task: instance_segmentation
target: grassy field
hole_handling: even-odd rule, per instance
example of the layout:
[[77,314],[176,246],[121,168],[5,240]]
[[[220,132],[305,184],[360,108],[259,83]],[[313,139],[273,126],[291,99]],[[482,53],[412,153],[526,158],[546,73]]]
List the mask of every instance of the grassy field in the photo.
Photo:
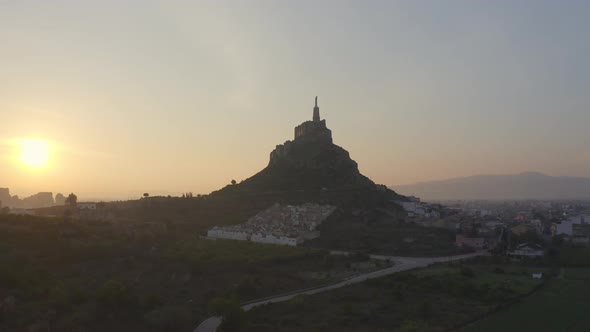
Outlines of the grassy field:
[[530,273],[539,270],[520,267],[500,270],[491,265],[444,265],[406,272],[311,296],[300,296],[290,301],[253,309],[248,314],[247,331],[412,331],[447,331],[452,330],[532,290],[536,286],[540,285],[540,281],[532,280]]
[[583,332],[590,331],[590,268],[568,268],[563,270],[561,277],[550,280],[543,288],[531,296],[516,304],[488,318],[478,322],[460,331],[463,332],[483,332],[502,331],[507,332],[516,331],[556,332],[560,331],[575,332]]

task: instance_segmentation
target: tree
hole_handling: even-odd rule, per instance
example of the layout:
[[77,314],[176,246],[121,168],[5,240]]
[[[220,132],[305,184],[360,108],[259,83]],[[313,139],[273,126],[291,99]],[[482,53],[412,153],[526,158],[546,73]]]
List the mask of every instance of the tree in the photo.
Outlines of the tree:
[[419,308],[419,312],[423,319],[428,319],[432,317],[433,311],[431,303],[427,301],[423,301]]
[[232,185],[236,185],[236,183],[237,183],[235,179],[232,179],[231,182]]
[[420,330],[420,325],[415,321],[407,320],[403,322],[399,329],[399,331],[404,332],[416,332]]
[[475,275],[474,271],[469,267],[463,266],[460,271],[461,275],[462,275],[469,278],[473,278]]
[[73,208],[76,208],[77,204],[77,197],[74,193],[70,193],[66,199],[65,204]]
[[150,328],[149,331],[165,331],[169,332],[182,331],[186,331],[188,326],[190,326],[192,321],[192,314],[189,308],[181,306],[160,305],[155,308],[144,315],[144,319]]
[[118,313],[124,315],[126,310],[132,310],[136,308],[138,304],[138,301],[134,294],[129,290],[125,284],[117,280],[109,280],[99,289],[96,295],[98,302],[107,312]]

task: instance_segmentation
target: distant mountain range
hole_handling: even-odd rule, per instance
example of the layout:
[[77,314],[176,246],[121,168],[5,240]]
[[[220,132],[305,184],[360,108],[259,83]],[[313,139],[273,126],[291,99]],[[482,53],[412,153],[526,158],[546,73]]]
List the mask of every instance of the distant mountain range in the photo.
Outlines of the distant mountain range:
[[417,196],[426,200],[469,199],[485,200],[512,199],[590,199],[590,178],[556,176],[550,176],[536,172],[526,172],[521,174],[503,175],[480,175],[437,181],[421,182],[410,185],[393,186],[394,190],[401,194]]

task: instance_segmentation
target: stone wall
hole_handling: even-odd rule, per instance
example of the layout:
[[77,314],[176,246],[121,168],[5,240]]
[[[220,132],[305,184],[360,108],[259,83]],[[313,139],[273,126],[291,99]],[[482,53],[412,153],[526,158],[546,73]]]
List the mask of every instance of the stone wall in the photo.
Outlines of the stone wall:
[[271,163],[276,160],[285,156],[288,155],[291,149],[292,143],[291,141],[287,141],[283,144],[275,146],[277,147],[270,153],[270,161]]
[[276,236],[272,234],[262,234],[258,233],[252,235],[250,239],[252,242],[272,244],[282,245],[297,246],[300,242],[297,238],[282,236]]
[[330,132],[330,138],[332,133],[327,129],[325,119],[320,121],[307,121],[295,127],[294,132],[294,139],[296,140],[300,138],[306,136],[310,136]]
[[326,127],[325,119],[320,121],[307,121],[296,127],[295,128],[295,137],[294,141],[287,141],[283,144],[277,146],[270,154],[270,164],[271,164],[284,157],[289,155],[294,145],[302,146],[309,144],[313,145],[332,144],[331,130]]
[[215,228],[208,230],[207,235],[208,237],[213,238],[227,239],[240,240],[249,240],[250,238],[250,234],[240,231],[225,230],[217,227],[213,227]]

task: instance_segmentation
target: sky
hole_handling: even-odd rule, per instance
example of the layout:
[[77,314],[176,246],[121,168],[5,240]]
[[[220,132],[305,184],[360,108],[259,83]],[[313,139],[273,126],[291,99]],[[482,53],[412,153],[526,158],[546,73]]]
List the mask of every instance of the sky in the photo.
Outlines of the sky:
[[[207,193],[236,180],[246,179],[267,165],[270,151],[293,136],[293,127],[311,118],[315,95],[336,144],[345,148],[359,165],[360,171],[378,183],[393,185],[479,174],[503,174],[532,171],[555,175],[590,177],[590,42],[590,3],[586,1],[436,1],[148,1],[55,1],[0,0],[0,187],[9,187],[12,194],[26,195],[40,191],[75,192],[81,197],[130,198],[145,192],[160,194],[188,192]],[[30,167],[21,162],[19,142],[28,139],[48,141],[50,159],[44,167]]]

